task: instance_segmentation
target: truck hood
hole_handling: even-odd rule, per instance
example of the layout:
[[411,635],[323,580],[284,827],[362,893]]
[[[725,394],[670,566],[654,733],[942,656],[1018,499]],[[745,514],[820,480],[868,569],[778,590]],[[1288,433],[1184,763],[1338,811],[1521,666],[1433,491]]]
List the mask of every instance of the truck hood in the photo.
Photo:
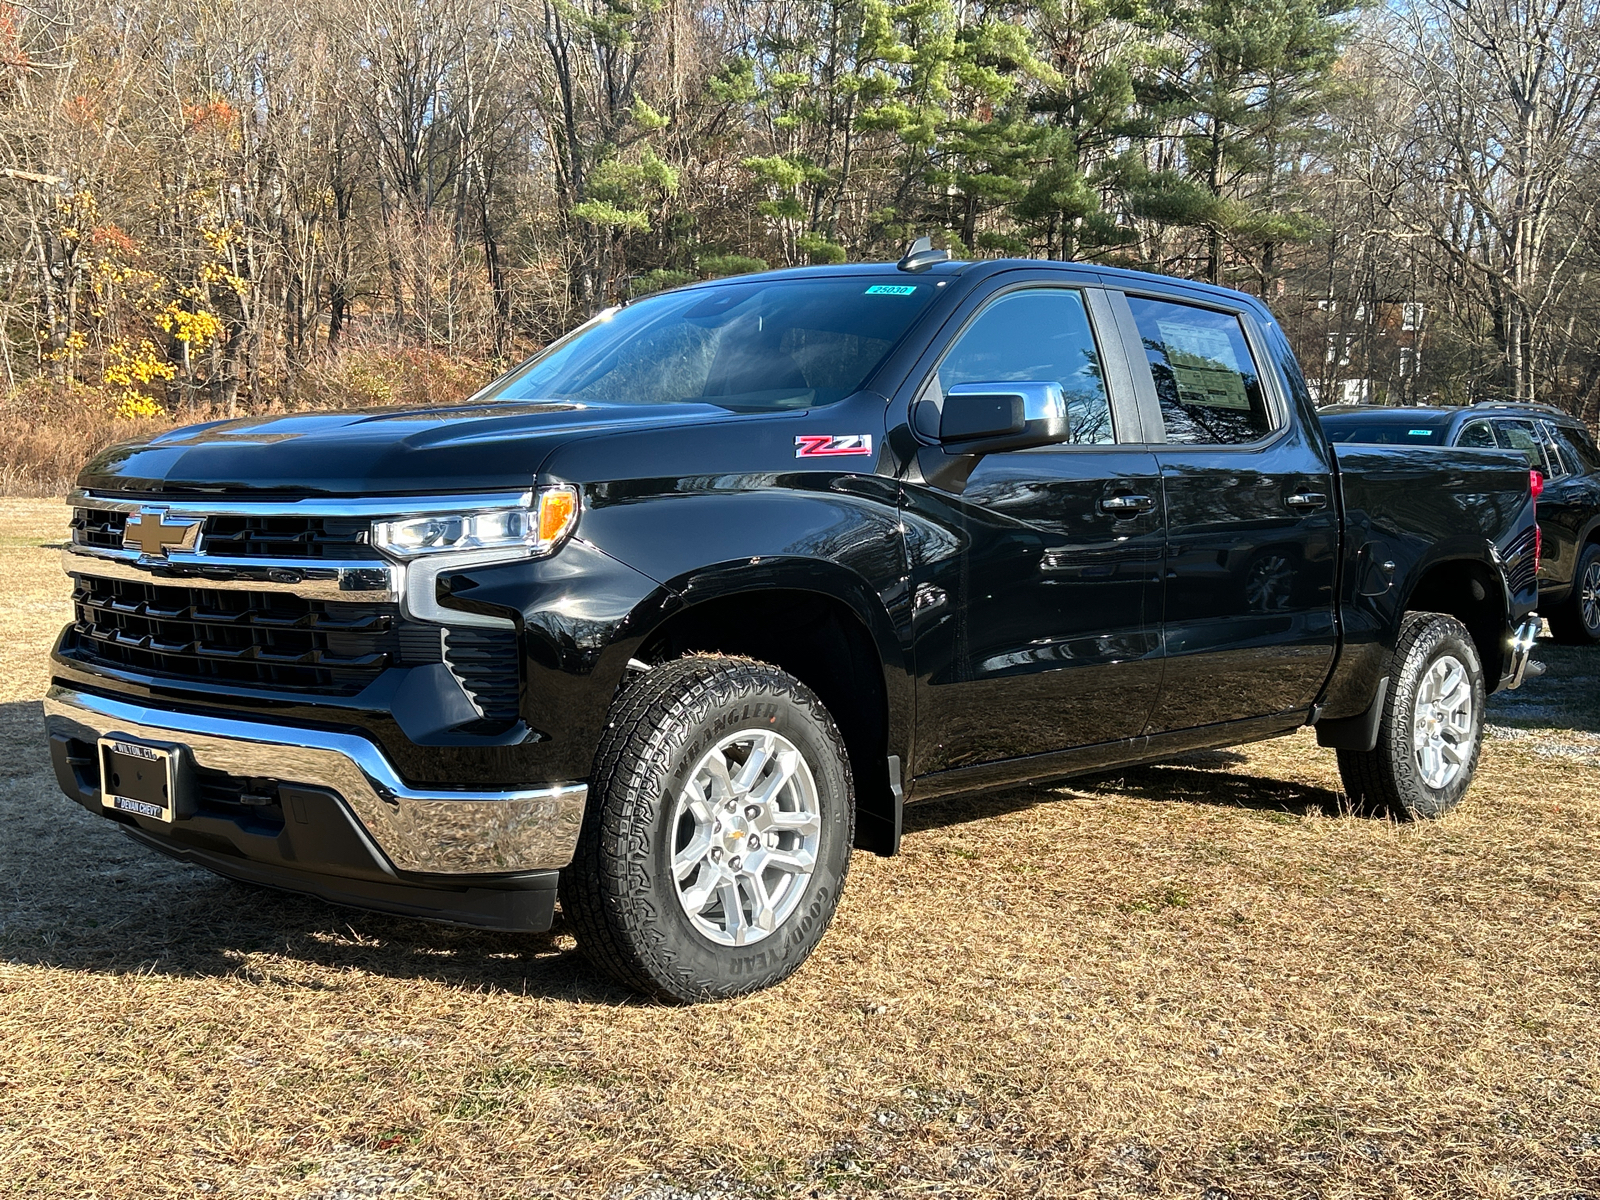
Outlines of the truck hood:
[[217,422],[176,429],[149,441],[115,446],[95,456],[79,477],[79,486],[96,492],[362,496],[463,493],[528,489],[551,451],[563,443],[613,430],[650,431],[729,421],[759,421],[765,419],[704,404],[640,407],[537,402],[310,413]]

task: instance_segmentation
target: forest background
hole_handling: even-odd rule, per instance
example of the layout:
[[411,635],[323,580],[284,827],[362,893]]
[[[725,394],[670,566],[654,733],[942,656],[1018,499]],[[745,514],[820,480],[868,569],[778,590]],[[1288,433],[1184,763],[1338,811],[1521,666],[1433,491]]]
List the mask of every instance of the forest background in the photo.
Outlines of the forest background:
[[925,232],[960,257],[1029,256],[1131,266],[1216,281],[1266,297],[1293,340],[1320,399],[1396,404],[1537,399],[1596,421],[1600,396],[1600,0],[1035,0],[1026,4],[934,0],[533,0],[46,0],[0,6],[0,492],[59,494],[92,449],[177,422],[308,407],[452,400],[602,307],[682,282],[787,265],[891,258]]

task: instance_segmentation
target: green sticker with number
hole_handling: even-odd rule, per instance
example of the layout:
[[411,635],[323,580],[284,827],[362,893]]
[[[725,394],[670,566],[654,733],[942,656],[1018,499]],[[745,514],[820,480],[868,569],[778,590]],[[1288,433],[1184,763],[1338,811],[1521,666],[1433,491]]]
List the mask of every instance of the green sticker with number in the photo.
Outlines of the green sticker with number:
[[917,288],[913,285],[873,285],[866,289],[865,295],[894,295],[898,296],[913,295]]

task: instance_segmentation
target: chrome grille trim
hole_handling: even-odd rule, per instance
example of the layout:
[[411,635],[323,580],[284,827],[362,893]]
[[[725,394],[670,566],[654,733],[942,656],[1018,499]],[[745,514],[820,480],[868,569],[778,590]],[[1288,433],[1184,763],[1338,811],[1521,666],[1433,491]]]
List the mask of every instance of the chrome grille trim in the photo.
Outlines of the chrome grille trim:
[[162,559],[141,555],[136,551],[70,545],[62,550],[63,569],[70,575],[85,575],[135,582],[207,587],[225,590],[277,591],[312,600],[397,603],[404,591],[404,567],[381,561],[333,562],[315,559],[219,558],[204,554],[173,553]]

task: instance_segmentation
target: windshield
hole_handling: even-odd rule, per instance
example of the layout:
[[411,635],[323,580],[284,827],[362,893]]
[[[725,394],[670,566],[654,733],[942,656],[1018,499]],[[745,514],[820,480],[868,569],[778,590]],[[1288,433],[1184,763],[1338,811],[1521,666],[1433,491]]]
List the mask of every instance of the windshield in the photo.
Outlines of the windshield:
[[1335,443],[1442,445],[1446,426],[1418,424],[1389,420],[1379,421],[1342,419],[1325,417],[1323,423],[1327,437]]
[[881,275],[735,283],[649,297],[587,323],[489,387],[479,400],[553,400],[633,405],[706,403],[748,412],[802,409],[831,404],[856,392],[930,302],[938,287],[933,280],[880,282]]

